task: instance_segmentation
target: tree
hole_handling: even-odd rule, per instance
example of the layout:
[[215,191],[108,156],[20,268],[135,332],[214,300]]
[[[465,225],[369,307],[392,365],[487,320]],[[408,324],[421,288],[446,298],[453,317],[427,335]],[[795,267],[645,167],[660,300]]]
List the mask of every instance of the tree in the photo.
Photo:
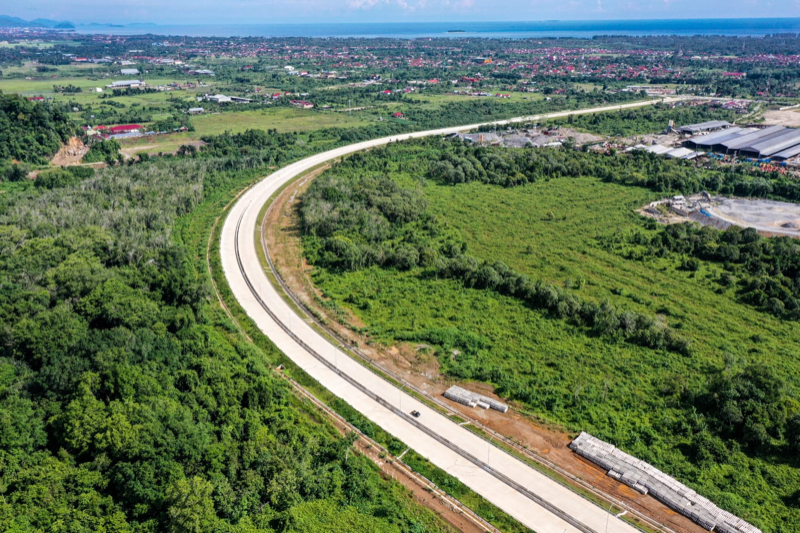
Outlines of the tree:
[[214,489],[211,483],[198,476],[187,479],[183,478],[176,481],[167,488],[166,495],[166,500],[170,531],[177,533],[200,533],[213,530],[216,519],[213,500],[211,496]]

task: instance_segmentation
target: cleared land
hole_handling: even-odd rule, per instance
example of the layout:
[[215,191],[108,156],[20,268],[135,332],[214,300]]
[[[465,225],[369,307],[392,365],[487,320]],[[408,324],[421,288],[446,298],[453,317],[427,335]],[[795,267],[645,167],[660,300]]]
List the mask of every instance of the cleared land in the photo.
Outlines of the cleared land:
[[742,227],[752,227],[761,232],[790,235],[791,236],[800,237],[800,205],[785,202],[757,199],[725,198],[708,210],[710,214],[715,215],[723,220]]

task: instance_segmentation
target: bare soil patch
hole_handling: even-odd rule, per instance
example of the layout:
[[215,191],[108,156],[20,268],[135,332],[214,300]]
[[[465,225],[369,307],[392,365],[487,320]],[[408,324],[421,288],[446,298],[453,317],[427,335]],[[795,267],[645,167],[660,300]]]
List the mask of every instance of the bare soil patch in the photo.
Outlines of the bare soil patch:
[[89,150],[89,147],[84,144],[78,137],[71,137],[69,141],[60,148],[51,161],[50,164],[56,166],[70,166],[79,164],[84,156]]
[[765,122],[770,125],[781,125],[789,127],[800,127],[800,108],[796,109],[791,109],[782,111],[776,110],[770,110],[766,111],[764,116]]

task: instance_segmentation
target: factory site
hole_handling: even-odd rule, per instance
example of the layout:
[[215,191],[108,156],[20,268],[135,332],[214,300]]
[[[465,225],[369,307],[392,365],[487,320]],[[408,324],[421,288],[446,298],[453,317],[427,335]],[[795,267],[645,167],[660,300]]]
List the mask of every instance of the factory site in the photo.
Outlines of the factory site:
[[678,195],[653,202],[638,212],[643,215],[667,224],[693,221],[703,225],[709,225],[723,230],[733,226],[745,228],[753,228],[764,236],[786,236],[800,238],[800,204],[762,199],[729,198],[722,196],[712,196],[705,192],[686,197]]

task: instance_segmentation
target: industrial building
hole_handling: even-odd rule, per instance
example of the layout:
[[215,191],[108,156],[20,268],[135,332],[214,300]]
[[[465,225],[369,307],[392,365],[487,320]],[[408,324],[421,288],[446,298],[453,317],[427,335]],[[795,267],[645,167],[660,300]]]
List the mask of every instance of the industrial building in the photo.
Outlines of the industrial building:
[[684,142],[685,147],[697,150],[711,150],[715,143],[722,142],[755,132],[758,129],[752,128],[746,128],[732,127],[721,131],[704,135],[698,135],[691,138]]
[[734,515],[718,507],[713,503],[693,490],[652,466],[585,432],[581,432],[579,436],[570,443],[569,447],[578,454],[600,466],[613,478],[643,494],[650,494],[677,512],[689,518],[709,531],[724,533],[762,533],[759,529]]
[[676,148],[656,144],[648,146],[639,144],[629,149],[629,151],[636,150],[642,150],[657,155],[662,155],[668,158],[675,159],[684,159],[689,160],[697,157],[698,153],[691,149],[686,147]]
[[739,154],[744,157],[757,158],[755,159],[767,158],[790,148],[800,145],[800,130],[796,129],[785,129],[777,134],[768,137],[760,141],[751,143],[746,146],[739,149]]
[[731,127],[730,123],[726,121],[715,120],[713,121],[709,121],[697,124],[682,126],[676,130],[681,133],[695,135],[701,133],[715,131]]
[[139,80],[127,80],[123,81],[115,81],[105,87],[113,89],[127,89],[142,88],[146,87],[146,82]]
[[800,156],[800,144],[793,147],[782,151],[772,156],[771,155],[771,159],[778,161],[783,161],[794,158]]
[[508,409],[508,405],[493,399],[465,389],[458,386],[451,386],[448,390],[444,392],[444,396],[449,399],[458,403],[472,407],[480,407],[486,409],[490,408],[505,413]]
[[763,141],[771,139],[777,136],[787,128],[781,126],[771,126],[737,138],[723,143],[719,143],[720,149],[714,151],[719,151],[723,153],[734,154],[738,153],[741,149],[750,147]]
[[773,126],[764,128],[745,128],[733,127],[713,133],[696,135],[683,143],[686,148],[694,150],[701,150],[755,159],[774,159],[782,161],[800,156],[800,129],[792,129],[781,126]]

